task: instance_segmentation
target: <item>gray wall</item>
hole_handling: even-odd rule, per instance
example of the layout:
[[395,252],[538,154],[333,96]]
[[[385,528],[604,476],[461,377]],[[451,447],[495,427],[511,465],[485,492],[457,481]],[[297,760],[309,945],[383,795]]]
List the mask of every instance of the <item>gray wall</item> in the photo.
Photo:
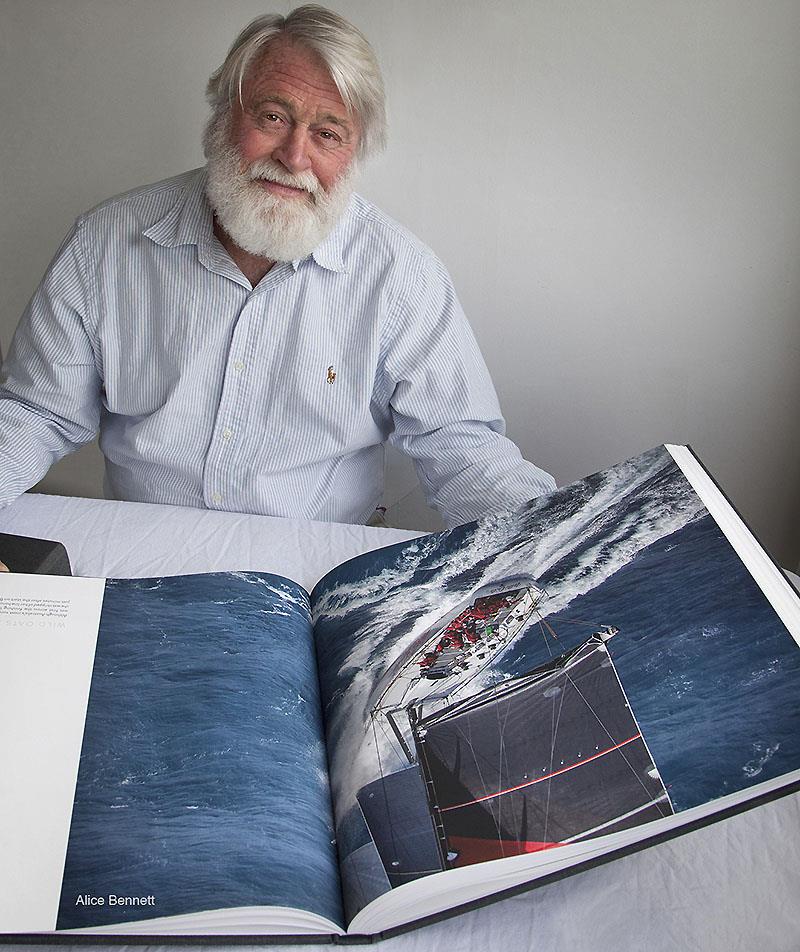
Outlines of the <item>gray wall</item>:
[[[449,267],[493,373],[512,435],[525,453],[566,482],[664,441],[691,442],[775,556],[793,567],[800,557],[800,126],[800,3],[733,0],[534,0],[530,2],[338,0],[335,7],[370,35],[384,65],[390,102],[391,148],[364,173],[361,190],[432,245]],[[199,131],[204,118],[203,86],[238,28],[263,9],[289,10],[292,5],[226,0],[1,0],[0,79],[2,90],[0,257],[5,292],[0,305],[0,339],[5,349],[23,306],[74,215],[109,195],[200,164]],[[53,492],[100,492],[95,450],[55,468],[46,484]],[[390,478],[391,498],[405,497],[414,484],[409,469],[394,461]],[[395,521],[429,525],[413,494],[395,507]]]

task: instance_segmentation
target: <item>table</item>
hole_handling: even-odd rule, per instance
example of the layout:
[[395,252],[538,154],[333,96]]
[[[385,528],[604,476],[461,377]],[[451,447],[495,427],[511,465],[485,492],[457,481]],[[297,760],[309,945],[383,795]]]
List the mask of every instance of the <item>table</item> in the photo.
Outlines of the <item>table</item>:
[[[765,952],[800,949],[800,794],[789,796],[594,869],[380,943],[381,952],[421,952],[436,948],[469,952],[568,949],[572,952],[640,950],[668,952],[754,950]],[[0,531],[60,540],[68,547],[75,575],[146,576],[222,570],[257,570],[289,575],[309,590],[319,577],[339,562],[368,550],[414,537],[418,533],[124,502],[101,501],[28,494],[0,514]],[[226,948],[223,942],[202,949]]]

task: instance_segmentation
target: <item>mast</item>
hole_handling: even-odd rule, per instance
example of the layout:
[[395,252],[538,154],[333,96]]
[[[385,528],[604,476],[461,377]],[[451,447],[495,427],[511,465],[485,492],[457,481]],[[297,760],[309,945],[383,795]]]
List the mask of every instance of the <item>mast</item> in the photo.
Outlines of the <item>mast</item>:
[[[394,718],[394,710],[386,709],[383,712],[409,763],[413,765],[417,762]],[[409,721],[410,719],[410,708],[409,710]]]
[[419,729],[420,712],[413,707],[409,707],[407,712],[420,756],[420,762],[423,767],[422,774],[424,780],[426,797],[436,836],[436,843],[442,870],[448,869],[451,865],[448,859],[448,846],[446,833],[442,821],[430,768],[427,762],[424,739],[425,733],[424,729]]

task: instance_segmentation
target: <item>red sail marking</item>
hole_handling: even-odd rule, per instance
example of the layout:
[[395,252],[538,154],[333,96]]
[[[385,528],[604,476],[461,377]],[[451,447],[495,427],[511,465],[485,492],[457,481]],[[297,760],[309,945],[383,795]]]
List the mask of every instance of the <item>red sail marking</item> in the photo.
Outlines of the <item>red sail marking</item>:
[[559,769],[541,777],[462,803],[442,808],[441,813],[459,809],[492,799],[505,794],[519,790],[544,781],[561,774],[565,773],[599,758],[624,746],[640,738],[642,734],[638,733],[629,738],[591,756]]
[[494,840],[478,838],[448,835],[447,840],[448,847],[458,855],[448,863],[454,868],[506,857],[536,852],[563,845],[557,842]]

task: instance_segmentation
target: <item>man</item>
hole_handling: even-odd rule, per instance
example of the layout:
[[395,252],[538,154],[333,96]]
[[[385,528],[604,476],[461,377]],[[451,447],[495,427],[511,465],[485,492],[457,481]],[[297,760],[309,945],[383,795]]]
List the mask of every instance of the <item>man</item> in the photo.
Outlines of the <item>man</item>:
[[77,220],[24,315],[6,365],[0,400],[0,504],[6,504],[44,475],[51,462],[100,433],[108,493],[116,498],[347,522],[365,522],[381,499],[384,441],[412,456],[428,500],[450,526],[524,501],[555,486],[550,476],[524,460],[502,433],[504,425],[491,382],[444,267],[425,246],[351,190],[358,164],[384,144],[383,84],[373,50],[355,27],[321,7],[305,6],[285,17],[265,15],[246,27],[207,86],[212,115],[205,133],[206,168],[109,200]]

